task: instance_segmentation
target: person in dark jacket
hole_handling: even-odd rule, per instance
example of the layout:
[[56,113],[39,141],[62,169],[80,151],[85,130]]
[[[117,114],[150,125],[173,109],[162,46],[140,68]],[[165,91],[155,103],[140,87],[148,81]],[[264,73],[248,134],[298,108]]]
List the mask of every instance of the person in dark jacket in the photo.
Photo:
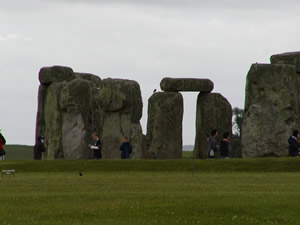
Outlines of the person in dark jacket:
[[43,136],[38,136],[37,139],[36,143],[34,147],[34,160],[41,160],[42,158],[42,153],[46,151],[46,145],[44,143],[45,137]]
[[128,137],[123,137],[122,142],[120,146],[121,155],[121,159],[129,159],[130,155],[132,152],[132,146],[128,139]]
[[293,157],[298,156],[300,147],[299,138],[298,139],[299,135],[299,131],[297,130],[293,130],[293,132],[292,136],[288,139],[289,147],[289,156]]
[[209,158],[215,158],[216,153],[218,150],[218,148],[216,138],[218,134],[217,130],[215,129],[211,131],[211,137],[206,141],[208,141],[207,156]]
[[7,144],[6,143],[6,140],[2,134],[1,129],[0,131],[0,160],[4,160],[5,158],[5,150],[3,149],[3,145]]
[[223,135],[223,139],[220,143],[220,158],[224,158],[228,159],[229,157],[229,132],[225,132]]
[[101,150],[102,146],[101,142],[99,138],[99,135],[97,133],[93,133],[92,136],[92,137],[95,142],[93,145],[89,145],[90,149],[94,150],[93,151],[93,158],[96,159],[102,159],[102,154]]

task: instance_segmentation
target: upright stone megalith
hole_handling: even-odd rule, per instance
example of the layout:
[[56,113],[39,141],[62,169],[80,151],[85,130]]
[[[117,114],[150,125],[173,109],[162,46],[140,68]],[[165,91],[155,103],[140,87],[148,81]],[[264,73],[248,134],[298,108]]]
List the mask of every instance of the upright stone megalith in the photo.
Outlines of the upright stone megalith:
[[219,143],[224,132],[229,132],[230,135],[232,131],[232,108],[230,104],[227,99],[218,93],[199,93],[197,100],[196,123],[196,133],[194,149],[193,156],[195,158],[199,158],[203,159],[207,158],[207,144],[208,146],[207,140],[210,136],[210,134],[213,129],[217,129],[219,135],[217,138],[218,143]]
[[[279,54],[272,55],[270,59],[272,65],[273,64],[290,65],[294,65],[295,67],[296,76],[294,82],[295,83],[299,86],[296,87],[299,87],[300,81],[300,51],[296,52],[290,52]],[[295,112],[296,114],[300,113],[300,89],[298,88],[296,88],[297,96],[297,103],[296,101],[297,108]],[[299,129],[300,125],[300,114],[297,119],[297,124],[295,128]]]
[[148,101],[148,112],[147,131],[146,140],[147,144],[147,148],[146,157],[157,159],[177,159],[182,158],[182,129],[183,107],[183,99],[181,94],[176,92],[157,92],[150,97]]
[[140,120],[142,116],[142,106],[143,108],[141,93],[139,84],[135,81],[122,79],[113,79],[109,78],[102,81],[99,94],[101,107],[104,111],[103,126],[103,131],[101,135],[101,138],[103,146],[102,150],[103,158],[113,159],[116,158],[120,158],[120,151],[119,149],[122,137],[127,136],[129,139],[133,147],[133,151],[130,158],[141,158],[142,154],[143,138],[142,129],[140,124]]
[[293,129],[297,127],[298,113],[298,94],[299,82],[296,73],[295,66],[282,64],[252,64],[247,76],[245,105],[242,132],[242,149],[243,157],[255,157],[278,156],[287,156],[288,150],[288,145],[287,140]]
[[91,132],[101,132],[102,114],[97,98],[98,94],[98,88],[101,83],[101,79],[95,75],[74,73],[71,68],[59,66],[45,67],[40,70],[39,75],[40,84],[38,98],[38,107],[36,127],[36,136],[43,134],[46,138],[47,151],[45,155],[47,159],[87,159],[92,157],[92,153],[88,146],[91,140]]

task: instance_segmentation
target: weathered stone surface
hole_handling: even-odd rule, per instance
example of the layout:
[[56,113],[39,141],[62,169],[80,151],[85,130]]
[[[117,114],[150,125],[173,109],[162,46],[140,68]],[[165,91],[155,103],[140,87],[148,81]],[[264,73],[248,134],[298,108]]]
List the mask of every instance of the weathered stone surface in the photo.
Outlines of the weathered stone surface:
[[132,123],[139,123],[142,116],[142,109],[143,105],[142,100],[140,88],[139,84],[135,81],[131,80],[119,79],[114,79],[108,78],[110,79],[104,79],[101,86],[99,96],[100,94],[100,104],[104,111],[109,112],[120,112],[132,115],[131,116],[130,119]]
[[160,86],[162,90],[167,92],[178,91],[195,91],[205,93],[210,92],[213,90],[214,86],[213,82],[211,80],[207,79],[184,78],[183,78],[163,78],[160,84]]
[[[76,78],[78,79],[82,79],[90,81],[94,83],[95,84],[101,84],[101,78],[99,76],[87,73],[74,73]],[[99,86],[98,88],[100,88]]]
[[245,109],[242,132],[242,147],[243,157],[285,156],[287,156],[288,150],[288,145],[287,140],[293,129],[297,127],[297,109],[298,111],[297,102],[297,89],[300,83],[296,78],[295,67],[290,65],[271,64],[253,64],[250,69],[247,76],[246,90]]
[[104,120],[102,137],[103,149],[103,158],[120,158],[120,152],[119,148],[122,137],[127,136],[133,147],[133,153],[131,154],[131,158],[142,158],[143,138],[142,129],[140,123],[140,119],[142,115],[142,99],[139,85],[136,81],[117,79],[104,79],[99,92],[99,96],[101,107],[104,111]]
[[75,79],[75,75],[72,69],[68,67],[58,66],[54,66],[50,67],[42,67],[39,73],[39,79],[41,84],[49,85],[50,84],[54,82],[71,81],[69,80]]
[[271,64],[285,64],[294,65],[296,69],[296,72],[300,73],[300,51],[296,52],[289,52],[280,54],[272,55],[270,60],[271,62]]
[[211,137],[211,131],[216,128],[218,132],[217,142],[220,143],[222,137],[224,132],[232,133],[232,109],[230,104],[227,99],[218,93],[199,93],[197,101],[196,122],[196,133],[194,149],[193,156],[195,158],[200,158],[204,159],[207,158],[207,138]]
[[86,159],[94,157],[92,151],[88,148],[88,144],[92,143],[91,136],[92,132],[97,132],[102,142],[102,148],[103,158],[120,158],[120,152],[119,148],[121,140],[123,136],[128,136],[133,146],[132,158],[142,158],[143,136],[140,121],[142,114],[142,101],[140,88],[138,83],[134,81],[117,79],[105,79],[103,82],[99,77],[92,74],[80,73],[74,73],[71,68],[54,66],[55,67],[45,67],[40,70],[39,76],[41,84],[39,90],[39,102],[38,107],[36,135],[42,135],[46,136],[47,151],[46,155],[48,159],[56,159],[60,158],[69,159]]
[[183,99],[181,93],[171,92],[157,92],[150,97],[148,101],[148,112],[147,133],[146,137],[147,143],[147,150],[144,157],[145,158],[149,157],[157,159],[177,159],[182,158],[182,129],[183,107]]
[[[36,131],[36,135],[44,135],[46,138],[47,151],[45,155],[49,159],[87,159],[92,157],[92,151],[88,148],[88,144],[91,143],[91,136],[92,132],[97,132],[101,133],[103,113],[100,108],[99,101],[97,98],[98,88],[101,82],[101,79],[94,76],[88,75],[88,77],[93,79],[81,79],[83,78],[74,74],[68,77],[75,77],[67,82],[65,78],[59,82],[56,78],[55,82],[50,83],[46,82],[47,85],[41,84],[39,90],[39,98]],[[44,67],[41,71],[45,74],[52,74],[51,77],[59,77],[54,72],[53,68],[49,68],[50,72]]]

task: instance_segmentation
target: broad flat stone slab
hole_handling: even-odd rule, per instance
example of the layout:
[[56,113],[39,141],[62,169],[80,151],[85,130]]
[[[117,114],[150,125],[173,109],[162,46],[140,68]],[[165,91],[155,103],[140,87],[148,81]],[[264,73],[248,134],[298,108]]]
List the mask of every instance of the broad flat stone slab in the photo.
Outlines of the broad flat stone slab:
[[300,73],[300,51],[296,52],[289,52],[280,54],[272,55],[270,60],[271,62],[271,64],[285,64],[294,65],[296,68],[296,72]]
[[298,102],[299,96],[298,91],[299,83],[294,65],[274,64],[253,64],[250,69],[247,76],[246,85],[245,107],[244,111],[242,131],[242,149],[243,157],[261,157],[276,156],[283,157],[288,155],[288,146],[287,139],[291,134],[292,130],[298,127]]
[[214,87],[214,85],[212,81],[208,79],[185,78],[163,78],[160,84],[161,90],[168,92],[188,91],[192,91],[199,92],[208,93],[212,91]]

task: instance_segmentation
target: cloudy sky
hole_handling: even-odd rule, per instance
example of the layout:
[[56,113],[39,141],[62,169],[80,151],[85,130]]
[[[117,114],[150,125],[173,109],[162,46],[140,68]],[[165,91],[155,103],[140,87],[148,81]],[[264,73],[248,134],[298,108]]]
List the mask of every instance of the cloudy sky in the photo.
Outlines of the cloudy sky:
[[[253,62],[268,63],[272,54],[300,50],[300,0],[267,0],[263,1],[219,0],[53,0],[0,0],[0,82],[1,86],[0,127],[9,144],[33,144],[34,140],[38,85],[38,72],[42,66],[62,65],[71,67],[74,71],[92,73],[101,77],[132,79],[138,81],[141,87],[144,104],[144,112],[141,122],[145,134],[147,117],[147,102],[154,88],[158,89],[162,77],[178,77],[209,78],[215,83],[214,92],[220,92],[234,106],[243,107],[246,75]],[[194,144],[195,124],[196,93],[183,93],[185,108],[183,132],[184,144]]]

